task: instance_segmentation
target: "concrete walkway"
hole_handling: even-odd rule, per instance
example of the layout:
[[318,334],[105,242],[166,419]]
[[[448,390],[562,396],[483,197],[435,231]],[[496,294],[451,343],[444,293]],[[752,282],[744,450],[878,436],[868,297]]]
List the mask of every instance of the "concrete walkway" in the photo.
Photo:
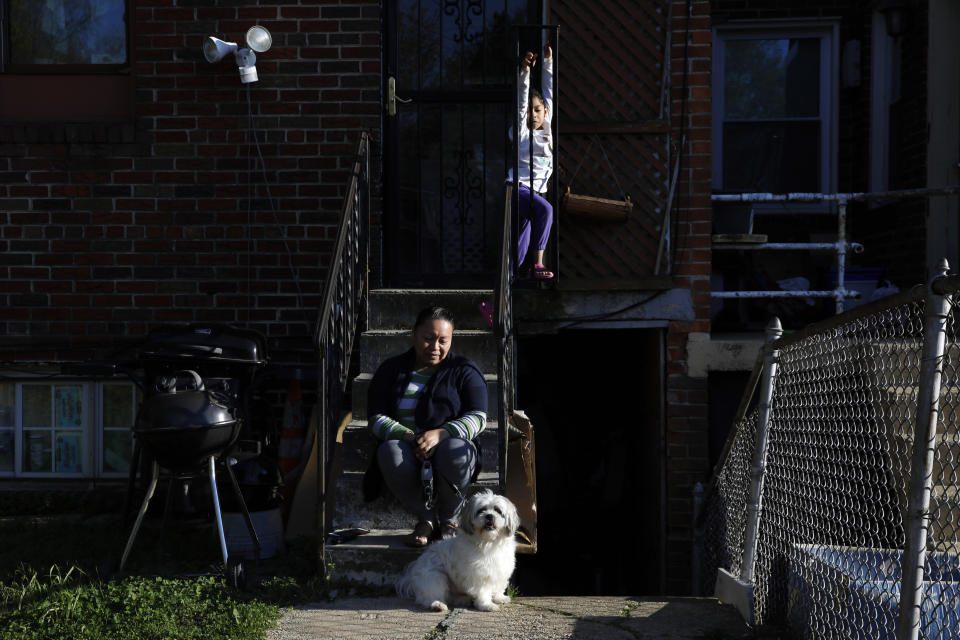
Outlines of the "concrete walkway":
[[560,640],[564,639],[601,640],[737,640],[754,637],[733,608],[710,598],[557,597],[522,597],[497,612],[486,613],[470,609],[456,609],[446,614],[422,611],[410,601],[393,598],[358,598],[306,605],[285,612],[278,626],[267,633],[267,640],[337,639],[342,640]]

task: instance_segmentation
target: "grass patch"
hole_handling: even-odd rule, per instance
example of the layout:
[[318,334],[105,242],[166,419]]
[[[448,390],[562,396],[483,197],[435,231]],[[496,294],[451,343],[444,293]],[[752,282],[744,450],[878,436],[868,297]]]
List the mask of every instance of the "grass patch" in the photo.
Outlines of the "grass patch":
[[[109,580],[101,580],[100,569],[109,558],[119,559],[129,531],[118,516],[81,516],[0,518],[0,540],[5,541],[0,554],[0,627],[4,640],[85,638],[190,640],[202,638],[262,639],[267,629],[275,624],[282,608],[305,602],[357,595],[364,590],[348,584],[332,584],[317,575],[312,541],[299,540],[284,554],[256,565],[252,560],[245,563],[253,581],[245,592],[229,588],[220,574],[218,542],[211,523],[172,524],[161,541],[159,520],[148,518],[138,536],[124,574]],[[190,573],[203,575],[185,578]]]
[[57,638],[171,639],[188,640],[207,638],[261,639],[266,629],[274,623],[278,615],[277,605],[241,597],[214,577],[187,579],[133,576],[108,582],[93,579],[74,567],[64,571],[54,565],[45,576],[29,570],[19,572],[12,581],[2,586],[0,624],[5,630],[4,637],[27,640]]

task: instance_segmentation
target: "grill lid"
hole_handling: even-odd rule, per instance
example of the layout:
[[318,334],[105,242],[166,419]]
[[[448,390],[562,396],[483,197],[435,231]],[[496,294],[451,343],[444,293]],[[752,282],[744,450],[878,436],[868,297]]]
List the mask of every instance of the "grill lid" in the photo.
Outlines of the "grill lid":
[[232,424],[236,422],[236,410],[229,402],[228,398],[216,392],[205,389],[199,375],[192,371],[182,371],[191,379],[193,388],[178,389],[176,376],[162,380],[163,389],[154,395],[144,398],[138,416],[135,431],[141,433],[156,431],[171,431],[189,429],[201,429]]
[[260,333],[223,324],[209,323],[205,324],[175,325],[162,326],[150,332],[141,350],[141,357],[151,359],[195,359],[224,361],[245,364],[260,365],[265,363],[267,359],[265,339]]

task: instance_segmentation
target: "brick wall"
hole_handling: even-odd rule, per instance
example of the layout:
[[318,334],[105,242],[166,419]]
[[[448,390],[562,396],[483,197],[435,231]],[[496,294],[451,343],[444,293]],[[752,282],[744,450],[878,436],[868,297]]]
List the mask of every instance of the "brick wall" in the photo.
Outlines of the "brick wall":
[[672,215],[675,222],[674,286],[692,290],[696,321],[674,322],[668,327],[666,363],[666,423],[667,555],[666,559],[667,593],[686,594],[690,591],[693,510],[692,493],[694,485],[708,475],[708,420],[706,380],[687,376],[686,345],[690,332],[709,332],[712,212],[710,199],[711,183],[711,59],[712,43],[710,3],[703,0],[672,2],[671,101],[671,138],[678,143],[682,136],[686,137]]
[[[312,332],[342,198],[360,129],[379,130],[380,3],[370,0],[213,3],[201,0],[136,0],[134,14],[135,117],[125,122],[0,122],[0,359],[75,359],[90,356],[90,347],[106,347],[141,334],[159,322],[204,320],[242,323],[263,331],[282,347],[304,345]],[[261,24],[273,33],[273,49],[258,56],[259,84],[242,86],[232,56],[212,66],[203,60],[200,43],[207,34],[239,42],[250,25]],[[265,166],[258,165],[252,132],[256,132]]]

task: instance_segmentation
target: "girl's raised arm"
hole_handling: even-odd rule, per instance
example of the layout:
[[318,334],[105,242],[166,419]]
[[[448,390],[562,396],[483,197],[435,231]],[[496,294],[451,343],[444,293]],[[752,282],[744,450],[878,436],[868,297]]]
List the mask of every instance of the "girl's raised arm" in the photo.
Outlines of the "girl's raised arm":
[[521,136],[527,131],[527,120],[530,84],[530,68],[536,64],[536,55],[528,51],[521,58],[519,67],[518,92],[518,117]]
[[[544,48],[542,75],[542,94],[546,111],[545,122],[549,123],[553,114],[553,66],[554,60],[552,54],[552,49],[548,43]],[[545,127],[549,129],[549,124]]]

